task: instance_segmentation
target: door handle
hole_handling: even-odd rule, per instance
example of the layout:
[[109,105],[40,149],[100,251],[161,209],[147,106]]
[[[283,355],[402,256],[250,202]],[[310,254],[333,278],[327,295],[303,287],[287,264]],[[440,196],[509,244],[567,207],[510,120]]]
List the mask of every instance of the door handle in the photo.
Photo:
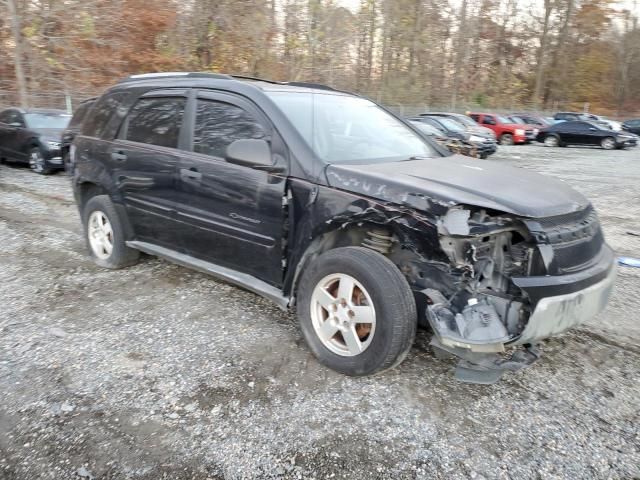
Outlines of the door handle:
[[125,154],[121,151],[115,151],[111,153],[111,157],[113,160],[122,162],[127,160],[127,155]]
[[180,169],[180,176],[185,179],[201,180],[202,176],[202,175],[195,167],[191,167],[193,168],[187,169],[184,168]]

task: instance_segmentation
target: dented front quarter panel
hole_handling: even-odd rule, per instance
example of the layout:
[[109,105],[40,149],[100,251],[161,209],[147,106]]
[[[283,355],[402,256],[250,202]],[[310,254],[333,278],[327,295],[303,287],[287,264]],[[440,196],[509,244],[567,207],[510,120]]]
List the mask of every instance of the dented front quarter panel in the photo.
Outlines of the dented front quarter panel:
[[298,179],[290,179],[288,187],[289,193],[288,207],[289,224],[287,264],[293,267],[288,269],[285,276],[284,287],[285,293],[291,293],[300,272],[327,232],[341,231],[354,226],[372,225],[387,226],[393,231],[402,246],[417,255],[429,252],[430,258],[447,266],[449,260],[440,249],[437,230],[437,217],[433,214],[418,212],[410,207],[388,202],[383,202],[355,193],[316,184]]

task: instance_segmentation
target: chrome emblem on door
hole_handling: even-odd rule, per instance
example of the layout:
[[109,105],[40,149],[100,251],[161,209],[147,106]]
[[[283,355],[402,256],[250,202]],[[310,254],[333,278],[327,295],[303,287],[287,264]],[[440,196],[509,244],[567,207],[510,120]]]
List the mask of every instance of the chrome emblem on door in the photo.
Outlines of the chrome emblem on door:
[[246,221],[254,224],[258,224],[263,223],[259,220],[243,216],[233,212],[229,214],[229,218],[230,217],[234,219]]

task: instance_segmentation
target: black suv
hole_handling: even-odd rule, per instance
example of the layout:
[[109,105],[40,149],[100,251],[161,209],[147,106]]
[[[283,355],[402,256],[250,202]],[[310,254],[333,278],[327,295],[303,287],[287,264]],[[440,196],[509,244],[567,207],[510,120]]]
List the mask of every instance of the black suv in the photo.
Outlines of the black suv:
[[33,171],[42,174],[47,174],[64,168],[60,150],[62,132],[69,122],[71,116],[62,110],[10,108],[0,112],[0,160],[28,164]]
[[[97,100],[74,143],[74,190],[92,257],[99,266],[117,269],[137,262],[140,250],[211,274],[269,298],[285,309],[295,306],[303,334],[314,355],[327,366],[350,375],[367,375],[399,364],[411,347],[419,321],[430,324],[435,349],[464,358],[457,375],[468,381],[495,382],[503,369],[524,366],[538,357],[533,343],[589,319],[605,307],[615,275],[613,251],[605,244],[596,213],[586,199],[560,181],[494,163],[447,155],[409,124],[367,99],[316,84],[278,83],[223,74],[134,75],[113,87]],[[510,345],[522,345],[509,363],[500,354]]]

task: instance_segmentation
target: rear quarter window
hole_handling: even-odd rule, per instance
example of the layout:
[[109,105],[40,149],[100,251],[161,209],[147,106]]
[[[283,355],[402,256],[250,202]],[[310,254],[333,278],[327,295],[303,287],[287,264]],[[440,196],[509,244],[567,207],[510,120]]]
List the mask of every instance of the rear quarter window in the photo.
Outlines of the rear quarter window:
[[82,135],[96,137],[106,139],[113,139],[121,123],[127,112],[127,102],[130,96],[130,92],[114,92],[103,95],[96,103],[83,123]]
[[78,127],[82,123],[91,107],[95,102],[88,102],[82,104],[78,107],[73,115],[69,125],[69,127]]

